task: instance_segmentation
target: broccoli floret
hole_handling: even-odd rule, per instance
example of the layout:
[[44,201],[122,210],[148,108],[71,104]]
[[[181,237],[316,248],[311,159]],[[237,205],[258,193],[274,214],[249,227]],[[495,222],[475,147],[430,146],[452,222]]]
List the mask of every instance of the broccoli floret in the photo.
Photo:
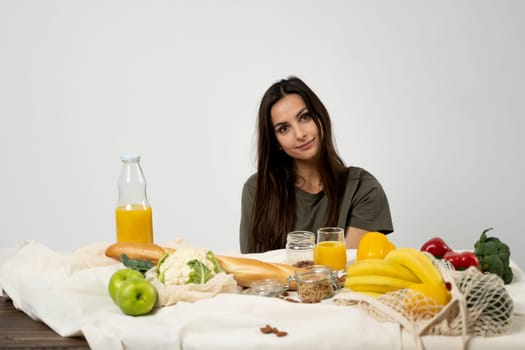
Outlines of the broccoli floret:
[[487,240],[487,236],[486,233],[494,228],[490,228],[485,230],[484,230],[481,235],[479,240],[476,242],[474,246],[475,250],[481,249],[481,245]]
[[503,272],[502,278],[505,284],[508,284],[512,282],[513,277],[513,273],[511,268],[509,267],[507,267]]
[[489,256],[478,257],[480,263],[480,267],[483,272],[488,272],[493,273],[501,277],[503,276],[503,272],[505,268],[503,262],[499,259],[497,255],[487,255]]
[[498,254],[499,248],[499,243],[492,241],[488,242],[484,241],[481,245],[480,243],[476,249],[475,247],[475,253],[478,257],[481,256],[485,256],[494,255]]
[[480,267],[483,272],[490,272],[496,274],[503,279],[506,284],[511,282],[513,275],[509,265],[510,263],[510,250],[507,244],[506,244],[496,237],[487,237],[486,233],[492,229],[491,227],[490,229],[484,230],[481,235],[479,240],[474,245],[475,249],[474,251],[480,262]]
[[510,264],[510,249],[505,243],[501,243],[500,250],[499,248],[498,254],[500,258],[505,266],[509,266]]
[[479,245],[477,249],[476,248],[474,252],[478,257],[483,256],[489,256],[496,255],[500,258],[504,265],[509,265],[510,259],[510,250],[508,246],[504,243],[498,240],[489,240],[491,241],[486,241]]

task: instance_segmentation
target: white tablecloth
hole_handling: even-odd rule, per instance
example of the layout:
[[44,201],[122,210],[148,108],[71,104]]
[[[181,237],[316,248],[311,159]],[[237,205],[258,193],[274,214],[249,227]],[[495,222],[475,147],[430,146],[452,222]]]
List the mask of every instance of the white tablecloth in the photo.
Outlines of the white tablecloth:
[[[16,247],[0,250],[0,286],[11,298],[15,306],[33,318],[42,321],[62,336],[84,335],[91,348],[96,349],[362,349],[412,349],[415,345],[412,335],[402,331],[396,323],[379,323],[356,308],[335,305],[329,300],[319,304],[291,303],[280,299],[236,294],[221,294],[215,297],[194,303],[182,303],[157,309],[151,315],[135,317],[123,315],[108,295],[107,286],[111,274],[124,266],[103,255],[106,244],[95,244],[67,254],[56,252],[37,242],[24,242]],[[515,281],[507,287],[514,301],[516,313],[512,332],[508,335],[489,338],[475,337],[468,342],[468,349],[523,349],[525,342],[525,284],[522,271],[514,266],[516,274]],[[427,349],[460,348],[462,340],[458,337],[426,336],[422,340]],[[265,261],[282,262],[284,257],[283,251],[274,251],[250,256]],[[284,338],[261,333],[259,328],[269,324],[289,333]],[[355,251],[349,251],[350,259],[355,255]]]

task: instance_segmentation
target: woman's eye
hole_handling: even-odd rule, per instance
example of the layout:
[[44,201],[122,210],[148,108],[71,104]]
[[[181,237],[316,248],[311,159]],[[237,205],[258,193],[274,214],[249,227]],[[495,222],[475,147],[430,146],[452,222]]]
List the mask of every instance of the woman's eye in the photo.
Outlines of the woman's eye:
[[286,132],[288,129],[288,127],[286,126],[280,126],[277,130],[277,132],[282,134],[286,133]]
[[310,114],[311,113],[305,113],[300,116],[300,120],[310,120],[312,118]]

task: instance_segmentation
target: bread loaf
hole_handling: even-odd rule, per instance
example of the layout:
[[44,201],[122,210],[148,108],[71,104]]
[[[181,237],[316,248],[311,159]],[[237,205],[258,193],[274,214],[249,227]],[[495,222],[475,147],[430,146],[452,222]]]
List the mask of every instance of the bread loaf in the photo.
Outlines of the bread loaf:
[[[255,281],[266,279],[275,279],[284,284],[288,284],[288,277],[294,275],[296,271],[301,269],[288,264],[264,262],[256,259],[239,257],[235,257],[218,255],[217,258],[221,267],[226,273],[233,274],[235,279],[240,286],[248,287]],[[289,289],[294,289],[295,284],[291,284]]]
[[[239,285],[245,287],[249,287],[253,282],[265,279],[274,279],[283,284],[288,284],[290,289],[295,289],[295,283],[288,283],[288,277],[294,275],[296,271],[301,269],[288,264],[278,263],[270,263],[250,258],[216,255],[217,259],[223,271],[229,274],[232,274]],[[175,249],[160,246],[152,243],[141,243],[119,242],[108,246],[105,252],[106,256],[113,258],[120,261],[123,253],[131,259],[151,260],[154,265],[167,253],[173,253]]]
[[118,242],[113,244],[112,244],[106,248],[105,255],[120,261],[123,253],[127,255],[128,258],[133,259],[149,260],[155,265],[164,255],[168,253],[172,253],[175,249],[160,246],[153,243],[146,243],[124,242]]

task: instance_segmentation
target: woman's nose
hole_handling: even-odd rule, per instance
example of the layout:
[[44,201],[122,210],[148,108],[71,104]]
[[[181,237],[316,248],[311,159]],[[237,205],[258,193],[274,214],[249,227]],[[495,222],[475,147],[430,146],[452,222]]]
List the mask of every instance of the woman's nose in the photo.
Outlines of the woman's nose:
[[297,128],[296,126],[296,137],[298,140],[302,140],[305,139],[306,135],[305,131],[302,127],[298,126]]

